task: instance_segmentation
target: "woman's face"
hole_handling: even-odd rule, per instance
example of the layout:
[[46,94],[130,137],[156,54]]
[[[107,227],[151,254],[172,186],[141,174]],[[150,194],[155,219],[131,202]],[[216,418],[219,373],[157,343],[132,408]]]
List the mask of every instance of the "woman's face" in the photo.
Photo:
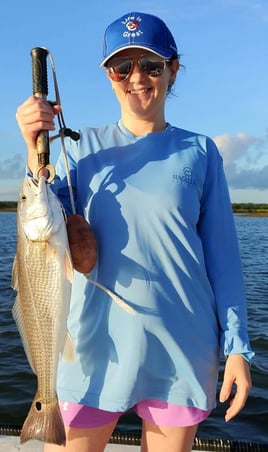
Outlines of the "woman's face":
[[[116,95],[121,106],[122,118],[129,117],[151,121],[157,120],[159,116],[164,114],[164,108],[168,87],[174,83],[179,66],[178,60],[174,60],[171,65],[167,65],[161,75],[156,77],[151,76],[142,71],[135,60],[133,69],[129,76],[124,80],[118,82],[111,80],[112,88]],[[128,57],[137,60],[143,55],[155,57],[155,54],[138,48],[126,49],[117,53],[115,57]]]

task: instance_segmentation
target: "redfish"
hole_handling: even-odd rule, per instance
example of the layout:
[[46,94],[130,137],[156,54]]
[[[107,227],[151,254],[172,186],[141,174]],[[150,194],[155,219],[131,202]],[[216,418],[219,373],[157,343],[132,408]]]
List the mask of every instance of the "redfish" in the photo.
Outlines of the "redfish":
[[66,441],[65,430],[59,407],[56,386],[57,367],[60,354],[69,361],[75,360],[73,344],[67,330],[67,318],[69,311],[73,273],[73,268],[68,241],[65,218],[61,204],[44,177],[40,177],[39,181],[29,178],[24,179],[20,190],[17,211],[17,247],[12,274],[12,287],[18,292],[12,312],[17,325],[28,360],[37,378],[37,391],[22,429],[20,440],[22,444],[30,439],[35,439],[64,446]]

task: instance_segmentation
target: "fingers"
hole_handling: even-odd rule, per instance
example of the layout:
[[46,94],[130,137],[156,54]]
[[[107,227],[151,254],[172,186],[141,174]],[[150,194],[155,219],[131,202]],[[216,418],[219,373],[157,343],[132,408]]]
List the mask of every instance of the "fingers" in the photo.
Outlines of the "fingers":
[[236,392],[234,396],[230,401],[230,404],[228,409],[226,410],[225,419],[226,422],[230,421],[233,418],[241,411],[245,404],[248,397],[249,389],[246,389],[246,387],[241,385],[241,387],[237,386],[237,388]]
[[60,105],[51,105],[47,100],[34,96],[30,96],[23,104],[19,106],[16,113],[16,117],[22,136],[24,139],[27,147],[28,153],[27,159],[28,167],[33,173],[38,166],[36,142],[39,132],[43,130],[50,131],[55,130],[54,119],[55,115],[61,111]]
[[220,402],[223,403],[227,401],[231,395],[232,391],[233,384],[233,380],[231,379],[229,380],[225,377],[222,385],[219,397]]
[[56,105],[52,107],[49,102],[44,99],[39,98],[34,96],[30,96],[24,103],[18,107],[16,114],[16,118],[23,137],[29,147],[34,147],[38,133],[42,130],[46,130],[51,131],[55,130],[54,117],[60,110],[60,106]]
[[36,125],[33,128],[41,130],[50,130],[54,128],[54,112],[51,106],[46,100],[32,96],[25,101],[22,105],[18,107],[16,117],[20,127],[26,128],[27,126]]
[[240,355],[230,355],[227,360],[224,375],[223,383],[221,389],[219,398],[220,402],[225,402],[231,397],[233,385],[237,387],[234,395],[231,399],[229,403],[229,407],[226,411],[225,417],[225,421],[228,422],[238,414],[244,406],[248,397],[248,395],[252,386],[249,366],[245,359]]

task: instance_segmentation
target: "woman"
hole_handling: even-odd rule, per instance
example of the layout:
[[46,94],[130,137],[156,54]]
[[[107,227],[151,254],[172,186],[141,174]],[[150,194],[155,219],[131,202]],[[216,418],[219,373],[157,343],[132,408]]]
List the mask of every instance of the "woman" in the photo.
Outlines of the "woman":
[[[215,399],[220,347],[226,356],[224,379],[220,393],[221,403],[230,398],[233,383],[237,388],[227,410],[225,420],[231,420],[244,407],[251,385],[248,361],[253,357],[248,340],[246,305],[236,233],[221,158],[213,141],[207,137],[171,126],[165,119],[165,101],[179,71],[179,58],[175,41],[167,26],[157,17],[142,13],[129,13],[114,22],[106,29],[103,65],[121,107],[120,122],[97,129],[89,128],[81,132],[79,142],[67,142],[72,182],[76,196],[77,211],[89,221],[95,233],[98,245],[98,261],[90,277],[112,291],[133,309],[134,313],[127,312],[115,303],[108,294],[91,284],[82,273],[75,272],[69,329],[76,346],[76,363],[59,362],[58,391],[67,434],[66,451],[102,452],[121,414],[132,408],[142,419],[142,451],[186,452],[191,450],[198,424],[208,416],[216,404]],[[39,130],[54,130],[54,115],[59,112],[60,106],[51,107],[46,101],[31,96],[17,111],[17,119],[28,149],[28,164],[31,171],[37,167],[36,140]],[[64,166],[60,160],[53,188],[70,214],[70,210]],[[45,452],[61,451],[61,446],[46,445]]]

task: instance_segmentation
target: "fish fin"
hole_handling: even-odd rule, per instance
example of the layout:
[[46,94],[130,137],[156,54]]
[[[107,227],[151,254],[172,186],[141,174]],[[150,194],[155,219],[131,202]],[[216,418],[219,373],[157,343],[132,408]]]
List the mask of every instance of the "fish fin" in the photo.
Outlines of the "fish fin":
[[12,309],[12,314],[17,326],[21,339],[27,358],[33,372],[36,374],[36,371],[32,360],[30,351],[26,335],[26,330],[24,325],[22,312],[21,309],[21,305],[19,297],[19,295],[17,295],[15,302]]
[[62,359],[67,362],[71,363],[75,362],[76,359],[75,348],[72,338],[69,332],[67,332],[66,337],[66,338],[62,354]]
[[72,283],[73,281],[73,265],[70,253],[66,249],[65,252],[65,270],[66,276],[69,282]]
[[16,255],[13,262],[12,271],[11,282],[11,286],[13,289],[18,291],[19,284],[18,281],[18,275],[17,264],[17,260]]
[[20,439],[21,445],[30,439],[34,439],[53,444],[62,445],[66,445],[66,435],[61,413],[57,399],[49,404],[45,404],[35,398],[30,409],[21,431]]
[[109,289],[104,286],[100,283],[96,281],[91,279],[86,275],[85,275],[90,283],[96,286],[102,290],[109,296],[111,297],[113,301],[119,305],[123,310],[130,314],[136,314],[136,312],[134,308],[133,308],[128,304],[121,298]]

